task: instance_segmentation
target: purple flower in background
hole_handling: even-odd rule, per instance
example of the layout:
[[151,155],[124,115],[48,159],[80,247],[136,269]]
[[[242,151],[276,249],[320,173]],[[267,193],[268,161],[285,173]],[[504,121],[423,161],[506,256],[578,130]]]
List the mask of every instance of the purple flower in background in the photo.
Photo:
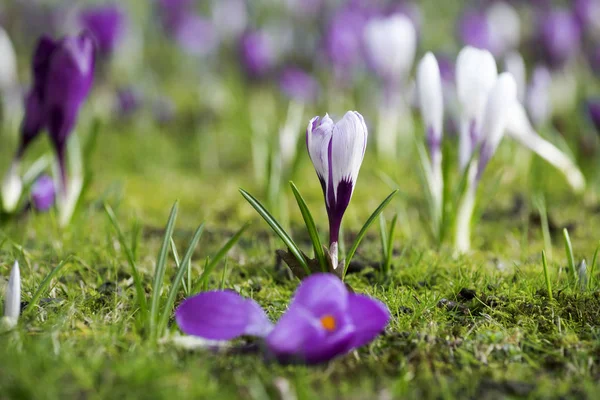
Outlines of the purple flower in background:
[[595,127],[598,133],[600,133],[600,97],[598,97],[589,99],[586,103],[586,106],[589,118]]
[[239,53],[242,65],[249,77],[254,78],[261,78],[271,72],[274,66],[276,61],[274,44],[269,36],[265,32],[257,31],[249,31],[244,34],[241,39],[239,45]]
[[310,75],[304,71],[296,67],[288,67],[282,72],[279,80],[279,84],[282,92],[292,99],[303,103],[307,103],[316,100],[319,90],[319,86],[316,80]]
[[128,116],[134,113],[141,107],[142,103],[142,96],[135,88],[131,87],[124,87],[117,90],[116,97],[116,111],[122,116]]
[[335,13],[329,22],[325,36],[324,47],[329,60],[333,65],[335,71],[343,77],[347,78],[350,74],[352,70],[362,58],[363,36],[363,32],[367,18],[359,8],[355,7],[346,7]]
[[55,189],[54,182],[51,177],[47,175],[43,175],[38,177],[32,187],[31,192],[31,196],[32,202],[36,210],[44,212],[48,210],[54,205],[56,193]]
[[237,38],[247,28],[248,17],[247,2],[244,0],[220,0],[213,3],[212,20],[214,25],[220,36],[228,39]]
[[367,128],[362,115],[355,111],[348,111],[341,120],[336,123],[326,114],[323,118],[315,117],[308,123],[306,141],[309,154],[321,184],[324,195],[329,220],[330,238],[330,249],[333,267],[337,268],[338,241],[340,228],[343,216],[352,196],[366,149],[368,133]]
[[202,17],[195,15],[186,15],[184,18],[180,19],[178,24],[174,30],[173,35],[175,40],[182,49],[189,54],[194,55],[204,55],[209,53],[216,47],[217,41],[217,36],[213,24],[208,20]]
[[371,342],[381,332],[389,322],[390,314],[386,306],[378,300],[359,294],[349,293],[343,282],[333,274],[316,273],[307,278],[300,284],[288,309],[275,326],[270,322],[265,313],[255,301],[246,299],[232,291],[214,291],[201,293],[184,301],[176,310],[176,322],[184,333],[212,340],[230,340],[243,335],[250,335],[264,338],[268,350],[282,362],[301,361],[311,364],[325,362]]
[[564,65],[575,56],[579,50],[581,35],[580,27],[571,12],[565,9],[555,9],[541,16],[538,29],[538,41],[539,49],[543,58],[550,66],[558,68]]
[[124,34],[126,19],[124,11],[117,4],[90,7],[82,10],[79,16],[80,22],[83,28],[89,31],[95,39],[98,50],[105,55],[111,54]]
[[582,30],[591,31],[590,33],[597,33],[600,29],[600,0],[575,0],[572,2],[573,6],[573,11]]
[[597,45],[589,50],[588,51],[587,56],[590,67],[596,76],[600,76],[600,45]]
[[164,29],[168,32],[172,32],[179,23],[179,21],[192,11],[192,0],[158,0],[158,14]]
[[90,91],[93,82],[94,70],[94,45],[93,40],[88,34],[82,34],[78,36],[68,36],[56,42],[47,37],[42,37],[39,41],[33,59],[32,67],[33,71],[33,85],[26,98],[25,113],[21,131],[21,144],[16,157],[20,157],[27,146],[39,133],[44,128],[48,129],[50,137],[58,156],[63,186],[66,182],[65,159],[66,142],[76,123],[80,107]]
[[492,50],[492,42],[489,23],[486,15],[482,12],[475,10],[467,10],[460,19],[458,23],[458,34],[461,41],[464,45],[466,45],[481,49]]

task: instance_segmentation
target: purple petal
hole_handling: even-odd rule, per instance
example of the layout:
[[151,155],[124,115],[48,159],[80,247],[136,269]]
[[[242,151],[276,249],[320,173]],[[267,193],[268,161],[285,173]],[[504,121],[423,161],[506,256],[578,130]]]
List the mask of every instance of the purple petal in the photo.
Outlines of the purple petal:
[[41,175],[35,182],[32,187],[31,192],[31,196],[33,204],[36,209],[40,211],[46,211],[54,205],[56,192],[55,191],[54,181],[47,175]]
[[374,339],[378,334],[382,332],[385,327],[388,323],[390,318],[390,313],[386,305],[377,300],[364,295],[356,294],[349,294],[349,308],[348,312],[355,328],[355,334],[351,347],[356,348],[365,345]]
[[290,310],[300,305],[317,317],[327,314],[332,314],[340,310],[346,310],[348,303],[348,292],[343,282],[336,275],[325,273],[316,273],[308,277],[300,284],[290,305]]
[[322,363],[330,360],[338,356],[345,354],[352,349],[355,336],[355,327],[350,323],[345,324],[333,334],[327,336],[321,340],[316,340],[306,343],[303,358],[307,363],[312,364]]
[[235,292],[227,291],[211,291],[202,293],[187,299],[178,307],[175,313],[177,324],[184,333],[214,340],[230,340],[243,335],[252,335],[263,336],[272,329],[272,325],[263,311],[257,303],[250,299],[245,299]]
[[267,347],[280,359],[293,356],[299,356],[303,350],[306,343],[313,343],[323,340],[326,334],[325,330],[320,325],[319,320],[303,307],[300,306],[292,307],[283,315],[266,339]]
[[314,78],[299,68],[289,67],[282,72],[279,82],[280,88],[284,94],[293,99],[305,103],[316,100],[319,89],[318,84]]
[[114,49],[123,35],[125,26],[125,15],[122,9],[118,5],[112,4],[111,5],[90,7],[82,11],[80,15],[80,19],[82,26],[90,32],[94,38],[100,52],[104,54],[110,54]]

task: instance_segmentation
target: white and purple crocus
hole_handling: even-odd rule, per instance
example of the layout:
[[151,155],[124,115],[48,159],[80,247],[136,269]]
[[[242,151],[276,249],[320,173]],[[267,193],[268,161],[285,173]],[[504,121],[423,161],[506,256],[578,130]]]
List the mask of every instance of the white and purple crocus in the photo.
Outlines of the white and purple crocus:
[[310,364],[322,363],[349,352],[370,342],[383,331],[390,319],[389,309],[380,301],[364,295],[349,292],[344,283],[332,274],[316,273],[305,279],[298,288],[287,310],[274,326],[260,305],[252,299],[247,299],[232,291],[226,290],[204,292],[185,300],[177,309],[175,315],[177,324],[184,333],[213,341],[227,341],[243,336],[254,336],[264,339],[268,352],[281,362],[302,362]]
[[367,145],[368,131],[362,115],[355,111],[348,111],[341,120],[336,123],[327,115],[313,118],[309,123],[307,129],[306,143],[310,157],[322,186],[329,221],[330,239],[330,252],[334,270],[338,265],[338,245],[341,222],[354,190]]

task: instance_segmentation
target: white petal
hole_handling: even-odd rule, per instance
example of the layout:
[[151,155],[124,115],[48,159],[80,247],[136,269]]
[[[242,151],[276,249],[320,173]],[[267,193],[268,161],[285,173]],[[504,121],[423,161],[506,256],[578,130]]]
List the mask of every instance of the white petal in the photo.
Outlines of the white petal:
[[2,183],[1,191],[2,199],[2,205],[4,210],[9,213],[13,212],[16,208],[20,199],[23,187],[22,181],[18,173],[18,162],[13,162],[6,174]]
[[497,82],[491,91],[486,105],[482,130],[484,145],[491,156],[494,153],[504,134],[513,105],[517,102],[516,95],[517,91],[516,86],[516,82],[511,74],[506,72],[499,75]]
[[524,101],[526,86],[526,67],[525,62],[521,54],[515,51],[510,53],[505,56],[504,63],[505,71],[511,73],[515,79],[517,86],[517,96],[520,103]]
[[348,111],[342,119],[336,123],[333,130],[332,145],[332,159],[331,163],[333,186],[335,192],[339,183],[344,179],[349,180],[354,186],[356,182],[366,149],[368,133],[366,125],[362,116],[357,111]]
[[435,138],[440,140],[442,135],[443,115],[443,94],[439,67],[436,58],[432,53],[428,52],[419,63],[417,74],[417,87],[420,110],[425,125],[428,129],[432,129]]
[[307,129],[307,148],[312,162],[319,177],[324,180],[327,187],[329,173],[328,156],[328,148],[333,132],[334,124],[330,117],[326,114],[322,119],[320,117],[316,117],[310,120]]
[[15,326],[20,314],[21,294],[21,282],[19,265],[16,261],[11,271],[5,295],[4,314],[5,320],[9,321],[10,325]]
[[379,18],[371,20],[365,27],[364,38],[367,55],[373,67],[383,78],[404,81],[408,75],[414,61],[416,51],[417,37],[415,28],[410,20],[405,15],[397,14],[386,18]]
[[531,125],[528,119],[525,111],[522,105],[518,102],[513,105],[510,111],[510,116],[506,128],[506,134],[519,142],[537,154],[555,167],[564,174],[568,182],[575,191],[580,192],[585,188],[585,179],[575,163],[555,146],[537,134]]
[[17,83],[17,58],[12,44],[5,30],[0,25],[0,91],[4,91],[13,88]]

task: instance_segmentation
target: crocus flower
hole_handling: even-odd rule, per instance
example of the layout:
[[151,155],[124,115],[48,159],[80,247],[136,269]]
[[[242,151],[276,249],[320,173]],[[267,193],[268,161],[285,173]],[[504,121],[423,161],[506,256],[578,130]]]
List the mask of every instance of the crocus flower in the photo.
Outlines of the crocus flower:
[[465,46],[469,46],[477,48],[490,50],[493,48],[492,43],[489,23],[484,13],[478,10],[467,10],[461,17],[458,23],[458,33],[460,40]]
[[273,70],[276,60],[274,44],[271,39],[266,33],[259,31],[249,31],[244,34],[241,39],[239,45],[239,52],[242,65],[250,78],[261,78]]
[[587,52],[587,58],[592,71],[593,71],[596,76],[600,77],[600,45],[596,45],[596,46],[590,48]]
[[191,14],[187,14],[178,20],[178,23],[172,33],[173,36],[178,45],[187,53],[194,56],[199,56],[209,54],[216,46],[218,41],[216,31],[211,21],[201,16]]
[[0,55],[1,53],[0,62],[0,94],[5,96],[18,85],[17,72],[17,58],[11,41],[5,30],[0,25]]
[[125,28],[125,14],[121,7],[116,4],[109,4],[101,6],[94,6],[83,9],[80,14],[79,18],[82,28],[90,32],[96,41],[96,45],[100,53],[107,55],[111,54],[124,34]]
[[591,35],[596,35],[600,34],[600,1],[596,0],[574,0],[572,3],[574,12],[578,22],[583,30],[590,32]]
[[538,47],[544,60],[552,67],[560,68],[575,56],[579,51],[581,35],[581,30],[576,20],[570,11],[565,9],[555,9],[541,16],[541,20],[538,29]]
[[412,23],[409,18],[401,14],[397,14],[392,16],[384,18],[375,18],[368,22],[364,29],[364,37],[366,54],[370,66],[386,84],[392,84],[398,82],[404,83],[411,69],[415,56],[417,40],[416,31]]
[[504,70],[510,73],[514,78],[517,84],[517,95],[519,102],[523,102],[525,98],[526,86],[526,67],[525,62],[523,58],[520,53],[514,51],[505,55],[504,60]]
[[461,169],[465,169],[474,150],[481,140],[481,133],[486,102],[489,93],[497,80],[497,68],[493,56],[487,51],[467,46],[460,51],[456,64],[456,76],[457,96],[460,107],[460,121],[459,162]]
[[116,111],[122,116],[128,116],[134,113],[141,107],[142,101],[141,95],[135,88],[131,87],[124,87],[117,90],[116,97]]
[[279,83],[281,91],[292,99],[303,103],[307,103],[315,100],[318,94],[319,86],[316,80],[310,75],[301,69],[296,67],[289,67],[284,69],[280,76]]
[[368,131],[362,115],[355,111],[348,111],[342,119],[336,123],[326,114],[323,118],[315,117],[308,123],[306,141],[309,154],[321,184],[324,195],[329,221],[330,238],[329,242],[333,268],[337,268],[339,231],[344,213],[350,202],[356,183],[365,152],[367,143]]
[[539,127],[547,123],[551,116],[552,112],[552,107],[550,95],[550,90],[552,82],[551,74],[547,67],[543,65],[537,65],[533,70],[527,91],[525,101],[526,108],[534,126]]
[[435,56],[431,53],[427,53],[420,62],[417,69],[417,91],[419,102],[419,107],[426,130],[426,138],[430,153],[432,178],[430,183],[432,195],[437,203],[438,211],[441,206],[443,186],[441,145],[443,125],[443,109],[444,105],[440,70]]
[[590,98],[586,103],[587,112],[590,120],[592,122],[598,133],[600,133],[600,98]]
[[17,161],[13,161],[3,179],[1,187],[1,191],[2,209],[9,213],[13,212],[17,208],[23,189],[23,184],[19,174],[19,164]]
[[486,11],[486,18],[488,22],[489,32],[491,40],[491,50],[494,55],[501,56],[518,48],[521,38],[521,25],[519,16],[515,8],[505,1],[498,1],[491,4]]
[[4,311],[4,315],[3,322],[8,328],[12,328],[17,324],[21,308],[21,282],[19,266],[18,262],[15,262],[10,274],[8,284],[5,292]]
[[367,18],[362,11],[358,7],[346,6],[335,12],[329,21],[324,38],[324,46],[328,59],[332,65],[337,78],[341,80],[350,78],[353,70],[362,59],[363,37],[363,33]]
[[318,273],[307,277],[299,286],[287,310],[275,326],[271,323],[265,313],[255,301],[246,299],[231,291],[214,291],[201,293],[184,301],[176,310],[176,322],[184,333],[211,340],[231,340],[243,335],[255,336],[264,338],[267,350],[282,362],[301,361],[311,364],[325,362],[371,342],[386,326],[390,318],[389,310],[383,303],[367,296],[349,292],[343,282],[334,275]]
[[54,182],[52,178],[47,175],[41,175],[35,182],[32,187],[31,192],[31,197],[33,205],[37,210],[43,212],[48,210],[54,205],[56,192]]

